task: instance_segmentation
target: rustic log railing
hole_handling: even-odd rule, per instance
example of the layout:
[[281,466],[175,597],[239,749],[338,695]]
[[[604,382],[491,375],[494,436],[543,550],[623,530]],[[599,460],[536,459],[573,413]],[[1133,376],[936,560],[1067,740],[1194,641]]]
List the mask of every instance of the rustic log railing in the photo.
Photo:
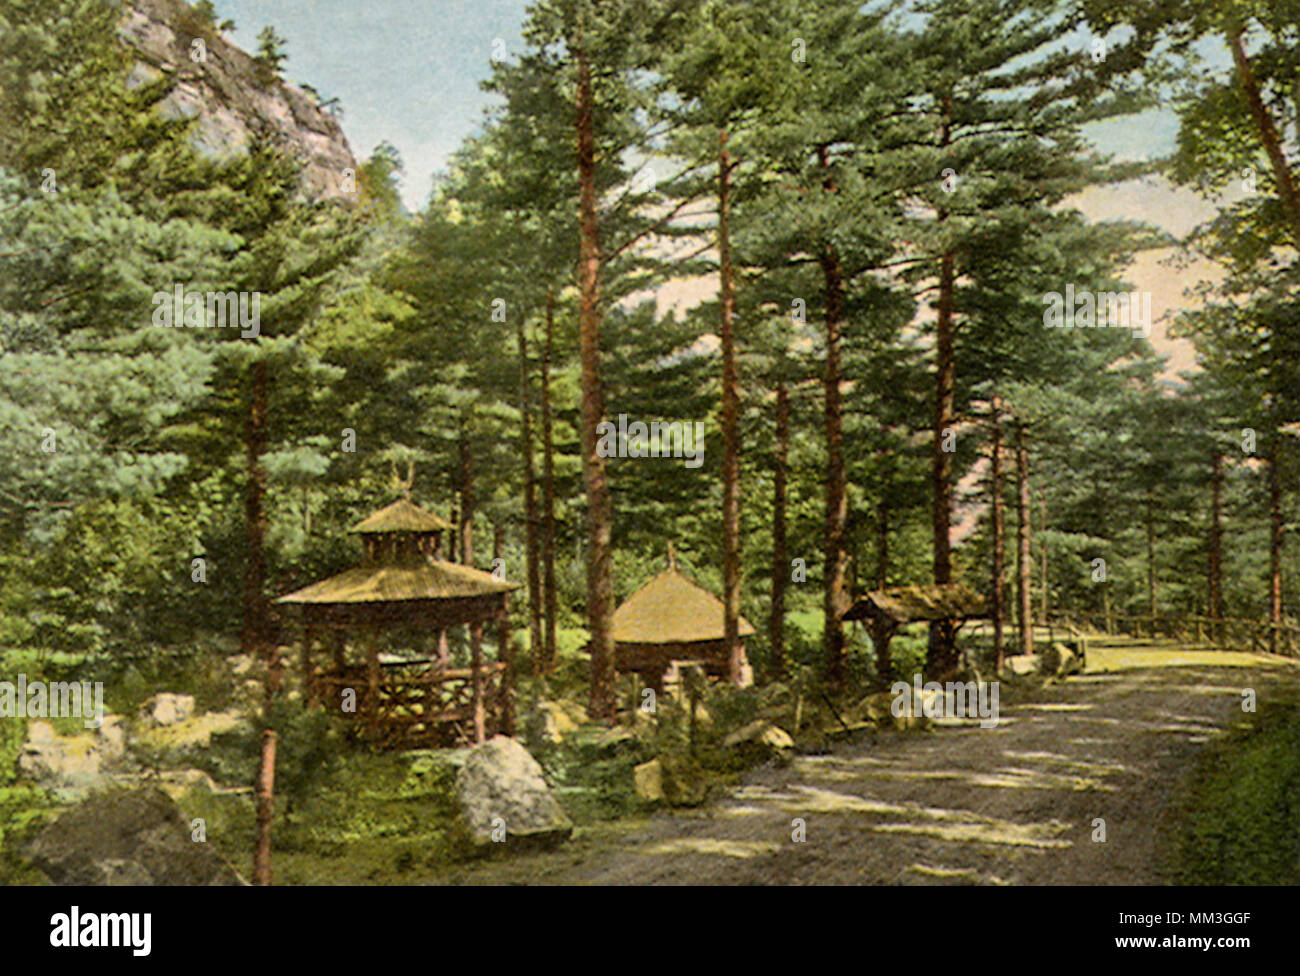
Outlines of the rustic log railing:
[[[339,705],[347,688],[355,693],[357,732],[377,747],[387,749],[437,748],[473,743],[475,737],[473,687],[474,671],[470,668],[440,668],[436,662],[420,661],[381,664],[379,680],[372,694],[369,669],[363,664],[314,668],[308,679],[310,695],[336,709]],[[483,693],[488,736],[496,734],[506,663],[494,661],[482,664]]]
[[[1300,625],[1289,620],[1276,624],[1268,620],[1241,618],[1213,618],[1195,615],[1171,615],[1152,618],[1149,614],[1093,613],[1076,611],[1061,613],[1046,620],[1033,620],[1034,640],[1036,645],[1063,640],[1070,641],[1086,639],[1089,634],[1121,635],[1141,639],[1171,639],[1202,650],[1243,651],[1293,657],[1300,656]],[[970,625],[969,631],[984,645],[991,640],[991,622],[979,621]],[[1014,653],[1013,643],[1016,624],[1013,619],[1006,624],[1007,641],[1006,654]]]
[[1109,614],[1073,612],[1061,615],[1045,623],[1035,622],[1035,629],[1044,628],[1044,632],[1064,633],[1071,629],[1110,634],[1122,634],[1138,638],[1167,638],[1207,649],[1236,650],[1292,656],[1300,654],[1300,625],[1289,621],[1277,623],[1264,619],[1234,618],[1216,618],[1194,615],[1178,615],[1158,616],[1116,613]]

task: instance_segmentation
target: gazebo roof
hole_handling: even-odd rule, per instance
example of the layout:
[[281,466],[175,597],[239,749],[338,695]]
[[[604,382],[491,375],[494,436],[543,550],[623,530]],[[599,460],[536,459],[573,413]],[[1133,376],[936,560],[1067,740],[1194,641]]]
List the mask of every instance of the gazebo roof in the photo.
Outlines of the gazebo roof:
[[962,584],[932,584],[926,585],[893,587],[870,591],[856,601],[843,615],[844,620],[882,619],[894,625],[933,620],[982,618],[989,616],[985,600]]
[[373,513],[352,527],[350,531],[363,534],[391,533],[396,532],[436,532],[455,528],[451,523],[405,499],[401,499]]
[[380,564],[355,567],[279,598],[276,602],[286,604],[350,604],[469,598],[509,592],[519,588],[519,584],[501,580],[491,574],[468,566],[442,561],[431,561],[418,564]]
[[[625,644],[685,644],[720,641],[724,639],[724,605],[717,597],[688,579],[671,562],[669,567],[632,594],[614,613],[612,629],[614,642]],[[744,637],[756,633],[751,624],[742,616],[738,621],[738,636]]]

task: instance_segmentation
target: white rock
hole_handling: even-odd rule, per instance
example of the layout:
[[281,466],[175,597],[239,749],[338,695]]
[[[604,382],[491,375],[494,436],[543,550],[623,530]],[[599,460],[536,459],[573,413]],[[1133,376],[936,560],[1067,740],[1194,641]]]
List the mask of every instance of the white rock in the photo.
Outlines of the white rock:
[[173,725],[186,720],[193,715],[195,703],[194,696],[174,693],[159,693],[142,704],[140,708],[140,717],[148,724],[159,726]]
[[518,741],[504,736],[497,736],[487,742],[470,750],[456,776],[455,787],[463,815],[475,844],[488,844],[501,837],[505,837],[505,847],[513,840],[520,839],[552,844],[566,839],[572,834],[572,824],[547,784],[541,767]]

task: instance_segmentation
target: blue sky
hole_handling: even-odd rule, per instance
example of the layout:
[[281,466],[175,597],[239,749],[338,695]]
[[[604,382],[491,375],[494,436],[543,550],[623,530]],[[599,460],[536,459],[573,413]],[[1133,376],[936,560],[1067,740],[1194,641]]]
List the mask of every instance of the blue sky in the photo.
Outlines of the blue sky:
[[385,138],[398,148],[407,169],[402,193],[408,208],[417,209],[427,196],[433,174],[442,168],[462,140],[476,128],[491,97],[477,87],[490,73],[489,57],[495,39],[504,39],[508,54],[522,49],[520,33],[528,0],[214,0],[219,15],[237,23],[231,39],[246,51],[255,52],[257,33],[269,23],[287,40],[286,77],[312,85],[326,97],[339,97],[344,112],[342,125],[357,158],[362,160]]
[[[217,0],[218,13],[237,22],[232,39],[249,53],[256,49],[256,34],[269,23],[287,40],[287,78],[312,85],[327,97],[339,97],[344,113],[342,124],[357,159],[364,159],[385,138],[397,147],[407,168],[402,193],[408,208],[418,209],[427,197],[433,175],[444,167],[455,148],[478,126],[491,97],[478,86],[489,74],[493,43],[501,39],[508,54],[522,50],[520,32],[529,0]],[[1091,133],[1103,150],[1127,158],[1147,158],[1172,146],[1174,118],[1162,112],[1136,120],[1118,120],[1095,126]],[[1087,51],[1083,33],[1079,40],[1081,55]]]
[[[237,22],[232,39],[249,53],[256,50],[256,34],[269,23],[286,39],[288,79],[311,84],[326,97],[339,97],[344,113],[342,124],[356,158],[364,159],[385,139],[397,146],[406,167],[402,196],[409,209],[420,209],[429,194],[432,179],[464,139],[477,128],[492,97],[478,87],[489,74],[494,42],[503,40],[507,55],[522,51],[520,32],[529,0],[215,0],[219,15]],[[1147,180],[1091,190],[1076,202],[1091,219],[1143,219],[1180,235],[1211,214],[1208,205],[1190,192]],[[1170,371],[1191,366],[1192,352],[1188,341],[1167,339],[1164,319],[1191,303],[1186,287],[1208,272],[1204,267],[1172,267],[1165,252],[1147,252],[1128,271],[1134,286],[1153,292],[1158,320],[1152,340],[1161,352],[1171,356]],[[1102,151],[1126,159],[1147,159],[1170,151],[1177,125],[1171,112],[1157,112],[1093,125],[1088,133]],[[1086,36],[1078,34],[1080,57],[1087,55]]]

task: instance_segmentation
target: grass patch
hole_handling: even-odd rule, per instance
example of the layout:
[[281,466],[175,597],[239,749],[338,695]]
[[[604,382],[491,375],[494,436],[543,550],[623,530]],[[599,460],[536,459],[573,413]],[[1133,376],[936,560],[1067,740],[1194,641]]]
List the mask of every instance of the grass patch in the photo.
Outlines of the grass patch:
[[1300,703],[1266,703],[1230,735],[1208,747],[1191,776],[1186,794],[1172,809],[1165,825],[1163,852],[1170,881],[1175,884],[1244,885],[1300,885]]

